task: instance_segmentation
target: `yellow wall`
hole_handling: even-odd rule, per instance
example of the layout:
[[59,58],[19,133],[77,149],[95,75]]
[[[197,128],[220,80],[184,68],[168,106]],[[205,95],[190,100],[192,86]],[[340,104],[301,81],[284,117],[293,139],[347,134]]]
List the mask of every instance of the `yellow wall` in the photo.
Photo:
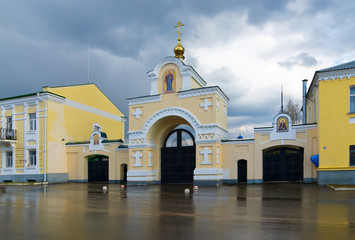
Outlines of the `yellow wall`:
[[319,145],[320,169],[325,170],[348,169],[355,169],[355,167],[349,167],[349,145],[355,145],[355,124],[349,123],[349,119],[355,117],[355,113],[349,114],[349,110],[350,92],[349,87],[355,84],[355,77],[351,77],[350,79],[345,78],[325,81],[319,81],[319,100],[320,104],[319,109],[319,121],[318,125],[319,133]]
[[317,87],[313,93],[314,94],[309,94],[308,97],[306,105],[307,112],[306,113],[306,123],[315,123],[319,122],[319,92]]
[[[217,95],[215,94],[186,98],[178,99],[178,93],[168,93],[166,94],[162,94],[162,101],[143,104],[133,105],[129,107],[129,123],[130,131],[135,131],[140,130],[143,126],[147,119],[157,112],[165,108],[178,107],[184,108],[194,115],[200,122],[202,124],[216,123],[223,128],[227,128],[227,118],[224,114],[223,106],[224,108],[225,104],[220,100],[220,109],[217,113],[216,103]],[[204,98],[208,98],[210,103],[213,105],[207,109],[209,110],[205,112],[204,108],[200,107],[200,103],[203,103]],[[133,114],[136,110],[138,107],[143,113],[138,120]]]
[[42,91],[47,91],[66,97],[66,98],[79,103],[90,106],[94,108],[120,116],[124,116],[119,110],[95,84],[84,84],[82,85],[78,85],[58,87],[44,87]]
[[238,179],[237,166],[238,160],[247,160],[247,179],[260,179],[260,173],[256,173],[257,169],[255,169],[254,162],[254,142],[249,143],[234,141],[232,142],[222,143],[222,154],[223,152],[222,161],[222,169],[229,169],[229,179]]
[[88,179],[88,157],[94,155],[103,155],[109,158],[109,181],[121,180],[123,178],[121,168],[121,164],[128,164],[128,149],[117,149],[119,143],[110,143],[108,144],[104,144],[105,148],[105,151],[89,151],[88,144],[68,145],[66,147],[66,152],[68,164],[68,181],[79,181],[86,182]]

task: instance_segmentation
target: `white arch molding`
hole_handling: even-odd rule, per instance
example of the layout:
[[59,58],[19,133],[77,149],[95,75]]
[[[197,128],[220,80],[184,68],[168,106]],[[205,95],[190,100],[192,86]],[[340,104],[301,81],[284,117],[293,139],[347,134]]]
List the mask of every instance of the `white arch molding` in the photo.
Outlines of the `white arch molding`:
[[152,126],[158,121],[166,117],[173,116],[181,117],[188,122],[196,133],[196,143],[200,143],[219,140],[225,137],[228,131],[216,124],[208,124],[202,125],[194,115],[187,110],[183,108],[175,107],[163,109],[153,114],[150,118],[146,120],[141,130],[128,132],[129,136],[129,147],[143,147],[146,145],[154,145],[153,140],[147,139],[147,135]]

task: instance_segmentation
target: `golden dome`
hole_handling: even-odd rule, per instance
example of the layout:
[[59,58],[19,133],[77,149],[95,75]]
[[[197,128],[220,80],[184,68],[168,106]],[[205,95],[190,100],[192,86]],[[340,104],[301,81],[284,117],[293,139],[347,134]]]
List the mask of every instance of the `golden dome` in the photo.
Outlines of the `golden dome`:
[[177,45],[174,49],[175,57],[183,60],[184,59],[186,58],[183,56],[185,51],[184,47],[181,44],[180,40],[179,40]]

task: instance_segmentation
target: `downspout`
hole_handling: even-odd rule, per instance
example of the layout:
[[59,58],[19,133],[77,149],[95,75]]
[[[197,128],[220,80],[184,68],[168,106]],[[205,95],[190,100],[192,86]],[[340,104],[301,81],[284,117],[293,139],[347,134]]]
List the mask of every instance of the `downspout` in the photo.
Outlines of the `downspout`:
[[303,104],[302,102],[303,108],[303,124],[306,124],[306,103],[307,87],[307,81],[309,80],[305,79],[301,82],[303,82]]
[[42,101],[45,103],[45,116],[44,133],[44,182],[47,182],[47,157],[46,159],[47,154],[46,149],[47,151],[46,147],[47,137],[46,137],[47,135],[46,130],[47,130],[46,126],[47,120],[47,101],[46,101],[42,98],[41,98],[39,93],[37,93],[37,97]]

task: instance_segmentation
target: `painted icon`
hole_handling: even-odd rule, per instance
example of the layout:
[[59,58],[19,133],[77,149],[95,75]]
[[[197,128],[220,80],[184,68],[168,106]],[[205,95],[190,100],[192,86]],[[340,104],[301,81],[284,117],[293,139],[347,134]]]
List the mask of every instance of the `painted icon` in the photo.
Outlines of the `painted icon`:
[[93,136],[94,140],[94,145],[99,145],[99,136],[100,135],[96,134]]
[[278,132],[284,132],[288,131],[288,119],[285,117],[280,117],[278,120]]
[[167,93],[171,92],[175,92],[175,84],[176,86],[175,77],[175,71],[172,69],[168,69],[164,74],[164,92],[168,92]]

